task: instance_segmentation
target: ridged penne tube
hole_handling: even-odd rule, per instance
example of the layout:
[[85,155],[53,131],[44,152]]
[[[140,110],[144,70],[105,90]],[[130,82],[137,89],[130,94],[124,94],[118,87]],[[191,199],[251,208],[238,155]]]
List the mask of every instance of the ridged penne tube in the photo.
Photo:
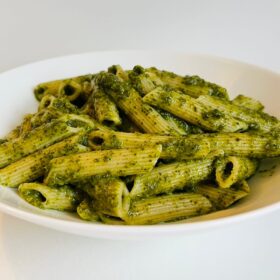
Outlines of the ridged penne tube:
[[68,186],[62,186],[58,188],[48,186],[38,183],[24,183],[19,186],[18,191],[20,196],[29,203],[34,206],[44,209],[50,209],[64,211],[75,211],[78,204],[80,200],[80,194],[72,188]]
[[18,138],[19,136],[27,133],[33,129],[41,125],[50,121],[55,118],[57,118],[62,115],[62,114],[56,111],[46,109],[41,111],[34,114],[29,114],[25,116],[23,121],[21,125],[18,126],[8,134],[5,138],[5,139],[10,140]]
[[228,99],[228,95],[227,90],[219,85],[209,82],[196,75],[192,76],[184,76],[184,77],[168,71],[160,71],[154,67],[146,69],[148,72],[152,72],[158,76],[164,83],[167,86],[180,91],[191,96],[196,97],[203,95],[209,95],[224,99]]
[[118,178],[109,177],[107,178],[97,178],[91,180],[92,185],[94,186],[93,191],[94,198],[93,203],[93,208],[99,213],[105,214],[110,216],[122,218],[127,214],[130,204],[130,199],[128,190],[124,182]]
[[46,95],[41,99],[38,110],[41,111],[41,110],[50,109],[61,112],[61,113],[72,114],[78,114],[80,113],[78,108],[76,106],[69,102],[70,101],[66,98],[60,97],[56,97],[52,95]]
[[256,159],[252,159],[241,157],[230,156],[223,158],[217,159],[215,166],[215,176],[217,184],[222,188],[229,188],[234,184],[250,177],[256,172],[258,166],[258,162]]
[[196,75],[192,75],[194,76],[187,76],[183,77],[183,83],[185,87],[184,92],[194,97],[197,97],[202,95],[206,95],[215,96],[221,99],[225,99],[228,100],[229,98],[227,90],[223,87],[214,83],[207,81]]
[[121,120],[116,104],[111,100],[109,96],[105,94],[103,90],[99,88],[98,88],[93,91],[93,94],[91,98],[91,99],[93,103],[93,109],[96,120],[102,124],[110,126],[117,126],[121,124]]
[[157,110],[160,114],[169,124],[179,135],[185,135],[192,134],[203,133],[203,131],[198,127],[191,124],[189,124],[185,121],[181,119],[176,117],[170,113],[162,110],[161,109],[157,109]]
[[182,194],[173,194],[149,198],[136,201],[132,202],[125,221],[126,223],[131,225],[136,224],[154,224],[164,222],[177,220],[205,214],[210,212],[212,208],[212,205],[208,199],[203,196],[199,194],[191,193],[186,193]]
[[162,158],[176,158],[183,159],[219,156],[235,156],[255,158],[267,158],[280,156],[280,139],[278,136],[254,134],[250,133],[222,133],[200,134],[176,137],[172,136],[157,135],[136,133],[128,133],[105,130],[101,131],[94,131],[89,134],[89,144],[93,150],[108,149],[127,148],[142,147],[147,145],[160,144],[162,145],[162,152],[160,156]]
[[93,209],[92,200],[88,199],[84,199],[78,206],[77,209],[77,213],[81,219],[89,221],[97,221],[99,220],[99,216],[96,211],[97,210]]
[[132,148],[139,147],[144,147],[149,144],[154,145],[166,141],[170,141],[175,138],[171,136],[165,136],[152,134],[134,133],[123,132],[113,131],[102,131],[96,130],[98,131],[93,131],[89,133],[89,145],[93,150],[114,149]]
[[62,96],[68,98],[70,102],[71,101],[77,100],[78,98],[82,97],[82,86],[78,83],[76,81],[70,80],[69,81],[65,81],[60,84],[58,88],[58,96]]
[[196,101],[203,105],[213,109],[218,110],[224,114],[231,116],[237,119],[241,120],[246,123],[251,129],[258,130],[265,132],[269,132],[270,131],[279,124],[279,121],[274,117],[268,115],[268,114],[254,110],[251,110],[247,108],[235,105],[229,101],[223,100],[210,96],[200,96]]
[[[280,156],[280,138],[277,134],[275,135],[270,134],[242,133],[209,133],[207,134],[200,134],[194,135],[184,136],[185,142],[189,143],[195,143],[200,147],[200,141],[204,141],[208,143],[210,151],[207,157],[224,156],[236,156],[254,158],[268,158]],[[163,151],[165,148],[163,144]]]
[[125,71],[123,69],[120,65],[112,65],[112,66],[108,68],[108,72],[113,74],[120,78],[121,79],[125,81],[128,81],[129,77],[128,78],[128,73]]
[[224,209],[228,207],[235,202],[248,195],[247,191],[230,188],[224,189],[226,188],[221,188],[211,185],[199,185],[194,188],[195,192],[204,196],[208,198],[211,202],[216,210],[219,210]]
[[0,184],[6,186],[12,187],[16,187],[22,183],[26,182],[30,182],[35,180],[43,176],[50,160],[54,158],[66,155],[73,153],[79,153],[89,151],[88,147],[82,145],[84,135],[80,135],[76,135],[66,139],[58,143],[52,145],[42,150],[36,152],[13,163],[1,169],[0,170]]
[[63,96],[71,101],[75,100],[82,95],[88,96],[92,89],[92,81],[93,75],[89,74],[90,75],[85,75],[71,78],[67,79],[57,80],[41,83],[35,87],[34,92],[36,99],[40,101],[45,95]]
[[196,99],[178,92],[170,90],[166,90],[158,87],[143,97],[143,101],[149,104],[160,108],[169,112],[182,119],[209,131],[231,132],[242,131],[246,130],[249,126],[247,124],[241,121],[227,115],[223,113],[216,109],[212,109],[212,107],[208,107],[201,104]]
[[105,92],[110,95],[120,109],[124,111],[127,116],[140,128],[147,133],[160,134],[164,134],[179,135],[164,119],[156,110],[147,104],[143,103],[141,96],[130,86],[126,83],[121,80],[116,76],[112,74],[108,73],[102,73],[96,76],[96,81],[99,86],[104,89]]
[[11,141],[5,143],[0,146],[0,167],[3,167],[25,156],[63,139],[66,138],[75,132],[75,128],[73,133],[71,126],[70,128],[63,122],[52,122],[52,123],[44,125],[33,130],[28,135],[24,135]]
[[136,176],[133,187],[130,193],[130,197],[133,199],[139,199],[139,198],[152,196],[163,193],[170,193],[176,190],[180,190],[186,187],[189,187],[194,185],[209,178],[209,177],[213,170],[212,166],[213,160],[209,159],[205,159],[201,160],[196,160],[185,162],[177,162],[169,164],[161,165],[155,168],[151,171],[142,175]]
[[79,116],[71,115],[64,115],[64,116],[34,129],[27,134],[25,134],[11,141],[9,141],[0,145],[0,167],[3,167],[32,153],[49,146],[83,130],[85,130],[88,128],[94,127],[94,123],[90,119]]
[[148,93],[154,89],[158,86],[165,86],[189,95],[193,97],[197,97],[201,95],[213,95],[222,98],[228,99],[228,94],[225,88],[222,87],[213,83],[208,82],[197,76],[185,76],[185,77],[166,71],[161,71],[153,67],[145,69],[140,66],[135,66],[131,72],[129,73],[129,77],[132,83],[136,90],[140,92],[142,96]]
[[133,133],[129,133],[112,131],[98,131],[98,130],[90,133],[88,137],[88,145],[94,150],[129,148],[142,148],[151,145],[162,144],[162,152],[159,158],[168,159],[188,159],[201,158],[207,156],[210,152],[210,146],[209,141],[203,139],[199,139],[199,141],[189,141],[188,138],[150,134]]
[[112,176],[125,176],[137,174],[142,174],[151,170],[157,162],[161,152],[161,144],[153,147],[148,147],[140,149],[122,149],[116,150],[96,151],[62,157],[54,159],[50,162],[50,170],[45,180],[46,185],[59,185],[67,183],[76,182],[90,177],[96,175],[109,174]]
[[140,66],[135,66],[131,72],[129,74],[129,78],[133,87],[143,96],[145,95],[154,89],[158,86],[164,86],[165,84],[156,74]]
[[[226,156],[235,156],[255,158],[267,158],[280,156],[280,137],[266,134],[266,135],[255,134],[247,133],[230,133],[226,134],[207,134],[202,138],[208,140],[210,144],[210,149],[212,152],[216,151],[220,154],[224,154]],[[193,135],[188,137],[193,139],[195,142],[195,138],[199,141],[198,135]],[[219,153],[220,150],[223,153]]]
[[250,109],[250,110],[261,111],[264,109],[264,105],[259,101],[250,97],[242,95],[239,95],[232,100],[232,104],[243,107]]

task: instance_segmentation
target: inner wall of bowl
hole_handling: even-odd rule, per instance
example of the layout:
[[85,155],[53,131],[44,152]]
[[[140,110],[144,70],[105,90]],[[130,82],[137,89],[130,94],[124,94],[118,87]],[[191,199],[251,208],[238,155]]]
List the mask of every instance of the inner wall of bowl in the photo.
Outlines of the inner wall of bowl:
[[[32,90],[36,84],[50,80],[59,79],[82,74],[93,73],[106,69],[113,64],[120,64],[126,69],[130,69],[135,65],[139,64],[147,67],[151,66],[176,72],[180,74],[199,75],[204,78],[222,85],[228,89],[231,97],[241,93],[260,100],[265,106],[267,112],[279,117],[280,87],[280,79],[278,75],[259,68],[225,59],[202,55],[192,55],[168,52],[132,52],[106,52],[77,55],[44,61],[18,68],[0,75],[0,131],[2,136],[19,124],[25,114],[35,112],[38,104],[33,95]],[[280,200],[280,173],[278,161],[272,175],[263,173],[256,176],[250,181],[252,192],[249,197],[229,209],[194,219],[194,221],[206,220],[235,215],[267,206]],[[29,212],[61,219],[75,220],[77,218],[69,214],[38,210],[22,201],[13,190],[0,188],[0,203]]]

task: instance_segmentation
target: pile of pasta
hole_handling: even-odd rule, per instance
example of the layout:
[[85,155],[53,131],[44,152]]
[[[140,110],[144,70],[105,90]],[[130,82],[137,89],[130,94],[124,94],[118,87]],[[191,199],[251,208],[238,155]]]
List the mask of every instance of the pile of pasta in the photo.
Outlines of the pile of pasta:
[[100,221],[111,224],[153,224],[184,219],[224,209],[249,194],[250,190],[247,180],[256,173],[261,159],[280,156],[279,120],[263,112],[263,105],[258,101],[242,95],[230,100],[226,89],[196,76],[181,76],[171,72],[137,66],[130,70],[124,70],[117,64],[102,72],[42,83],[35,87],[34,93],[39,103],[38,112],[25,116],[22,123],[1,140],[0,151],[0,185],[17,188],[20,196],[30,204],[41,208],[76,212],[82,219],[90,221]]

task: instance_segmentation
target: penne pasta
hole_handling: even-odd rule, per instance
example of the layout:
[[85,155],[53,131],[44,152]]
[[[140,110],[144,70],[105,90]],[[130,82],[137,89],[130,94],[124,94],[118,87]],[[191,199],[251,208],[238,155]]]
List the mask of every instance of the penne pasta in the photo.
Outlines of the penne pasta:
[[119,114],[116,104],[111,100],[109,96],[105,94],[103,90],[99,88],[98,88],[94,90],[94,91],[91,99],[90,99],[93,104],[93,109],[94,115],[97,121],[104,125],[111,126],[116,126],[120,125],[122,121]]
[[215,173],[216,181],[219,187],[224,188],[228,188],[235,184],[248,178],[252,176],[256,172],[258,165],[258,161],[254,159],[245,158],[241,157],[230,156],[224,158],[218,159],[215,164],[216,168]]
[[68,99],[72,102],[82,100],[82,99],[86,100],[91,92],[92,90],[92,83],[93,75],[89,74],[90,75],[85,75],[71,78],[67,79],[58,80],[47,82],[42,83],[36,86],[34,90],[34,95],[39,102],[44,96],[49,95],[64,97]]
[[91,183],[94,187],[92,191],[94,199],[93,200],[93,208],[99,213],[115,217],[123,218],[127,214],[130,204],[130,199],[128,190],[125,183],[118,178],[110,177],[101,178],[97,177],[91,178]]
[[108,68],[108,73],[111,73],[115,75],[119,78],[123,80],[123,81],[127,81],[129,80],[128,73],[125,71],[123,69],[120,65],[113,65]]
[[66,114],[78,114],[80,113],[78,108],[75,105],[71,104],[67,98],[60,97],[56,97],[52,95],[46,95],[41,99],[38,110],[39,112],[42,110],[48,109],[60,112]]
[[94,124],[89,118],[72,115],[65,115],[58,119],[52,121],[46,124],[44,124],[34,129],[27,134],[25,134],[13,140],[3,143],[0,147],[0,167],[4,167],[28,155],[62,140],[68,137],[81,131],[84,131],[88,129],[92,129],[94,126]]
[[131,206],[125,219],[126,223],[131,225],[146,224],[154,224],[168,221],[172,221],[196,216],[205,214],[211,211],[212,205],[208,199],[203,196],[199,194],[191,193],[186,193],[182,194],[173,194],[139,200],[132,202]]
[[102,73],[96,77],[96,82],[99,87],[103,88],[106,93],[114,100],[119,108],[124,111],[127,116],[140,128],[147,133],[164,134],[179,135],[162,117],[156,110],[147,104],[143,103],[141,96],[131,87],[126,83],[121,80],[116,76],[110,73]]
[[73,155],[58,158],[50,161],[50,170],[45,180],[46,185],[62,185],[66,183],[73,183],[90,177],[96,175],[109,174],[112,176],[125,176],[137,174],[142,174],[152,169],[156,163],[161,153],[161,146],[159,145],[152,147],[148,147],[140,149],[126,149],[103,151],[96,151]]
[[254,99],[253,98],[242,95],[239,95],[232,100],[232,104],[253,110],[258,111],[262,111],[264,108],[263,104],[259,101]]
[[210,145],[207,140],[199,139],[199,143],[189,140],[188,138],[149,134],[131,133],[120,132],[112,131],[97,131],[90,132],[88,139],[88,145],[94,150],[118,149],[127,148],[143,148],[147,146],[160,144],[162,147],[162,151],[159,158],[166,159],[190,159],[201,158],[207,156],[210,152]]
[[77,209],[77,213],[81,219],[89,221],[97,221],[99,220],[99,216],[95,210],[94,208],[93,210],[93,204],[91,199],[85,199],[78,205]]
[[18,191],[20,196],[29,203],[37,207],[44,209],[50,209],[64,211],[75,211],[80,200],[80,194],[72,188],[68,186],[62,186],[58,188],[48,186],[38,183],[24,183],[19,186]]
[[225,209],[231,205],[235,202],[243,198],[248,195],[248,191],[245,191],[241,189],[226,188],[221,188],[211,185],[199,185],[194,188],[194,192],[195,192],[204,196],[208,198],[211,202],[214,208],[217,210]]
[[279,121],[277,119],[266,114],[258,111],[249,109],[244,107],[235,105],[235,104],[228,101],[209,96],[201,96],[197,99],[198,103],[199,103],[210,108],[221,111],[223,113],[229,116],[231,116],[246,123],[250,129],[263,131],[264,132],[268,132],[272,130],[279,125]]
[[137,64],[130,73],[129,76],[133,86],[140,92],[143,97],[145,95],[159,86],[166,87],[178,91],[196,98],[201,95],[210,95],[220,97],[218,98],[228,99],[228,94],[226,89],[216,84],[208,82],[197,76],[186,76],[184,77],[168,71],[160,71],[154,67],[145,69]]
[[227,90],[219,85],[205,80],[198,76],[180,75],[153,67],[147,68],[137,65],[131,70],[125,70],[119,65],[112,65],[107,71],[42,83],[35,88],[34,93],[39,102],[38,112],[24,116],[21,124],[0,140],[0,184],[4,186],[17,187],[20,196],[29,203],[38,208],[73,211],[84,221],[99,222],[114,225],[146,225],[180,220],[209,213],[214,211],[226,209],[250,193],[250,188],[246,180],[255,174],[262,159],[280,157],[280,123],[278,119],[263,112],[263,105],[258,101],[240,94],[230,102]]
[[30,182],[34,181],[43,176],[50,160],[54,158],[66,155],[73,153],[79,153],[89,151],[89,148],[83,145],[82,144],[84,136],[82,135],[76,135],[57,143],[52,145],[42,150],[36,152],[13,163],[1,169],[0,170],[0,184],[6,186],[12,187],[16,187],[21,184],[26,182]]
[[130,195],[131,199],[139,199],[139,198],[152,196],[164,193],[170,193],[175,191],[184,189],[186,187],[190,187],[197,184],[202,181],[209,179],[211,174],[213,170],[212,164],[213,160],[209,159],[203,159],[205,160],[200,160],[184,162],[176,162],[159,166],[155,168],[151,171],[142,175],[136,176]]
[[127,148],[144,147],[148,145],[162,144],[162,152],[159,158],[168,159],[194,159],[206,157],[211,158],[219,156],[235,156],[255,158],[267,158],[280,156],[280,138],[276,135],[262,135],[250,133],[209,133],[176,137],[170,136],[135,133],[127,133],[107,130],[90,132],[89,137],[89,146],[94,150]]
[[182,119],[200,127],[208,131],[231,132],[244,131],[248,128],[247,124],[242,121],[236,119],[227,115],[220,111],[214,108],[205,106],[199,103],[197,99],[191,97],[172,90],[167,90],[158,87],[146,95],[143,99],[144,102],[149,104],[160,108],[169,112]]

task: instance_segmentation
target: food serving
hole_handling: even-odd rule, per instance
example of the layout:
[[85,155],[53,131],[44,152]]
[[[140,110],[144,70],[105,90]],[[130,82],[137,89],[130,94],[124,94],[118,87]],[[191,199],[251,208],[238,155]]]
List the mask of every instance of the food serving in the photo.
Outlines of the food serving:
[[0,147],[0,185],[17,188],[20,196],[32,205],[42,208],[77,212],[82,219],[113,224],[152,224],[188,218],[227,208],[250,193],[250,189],[247,180],[256,173],[262,158],[280,157],[279,120],[263,112],[263,104],[241,94],[231,101],[225,88],[196,76],[182,76],[166,71],[138,66],[126,71],[117,65],[113,65],[107,71],[59,80],[41,83],[34,90],[35,96],[39,102],[38,112],[24,116],[23,122],[2,139]]

